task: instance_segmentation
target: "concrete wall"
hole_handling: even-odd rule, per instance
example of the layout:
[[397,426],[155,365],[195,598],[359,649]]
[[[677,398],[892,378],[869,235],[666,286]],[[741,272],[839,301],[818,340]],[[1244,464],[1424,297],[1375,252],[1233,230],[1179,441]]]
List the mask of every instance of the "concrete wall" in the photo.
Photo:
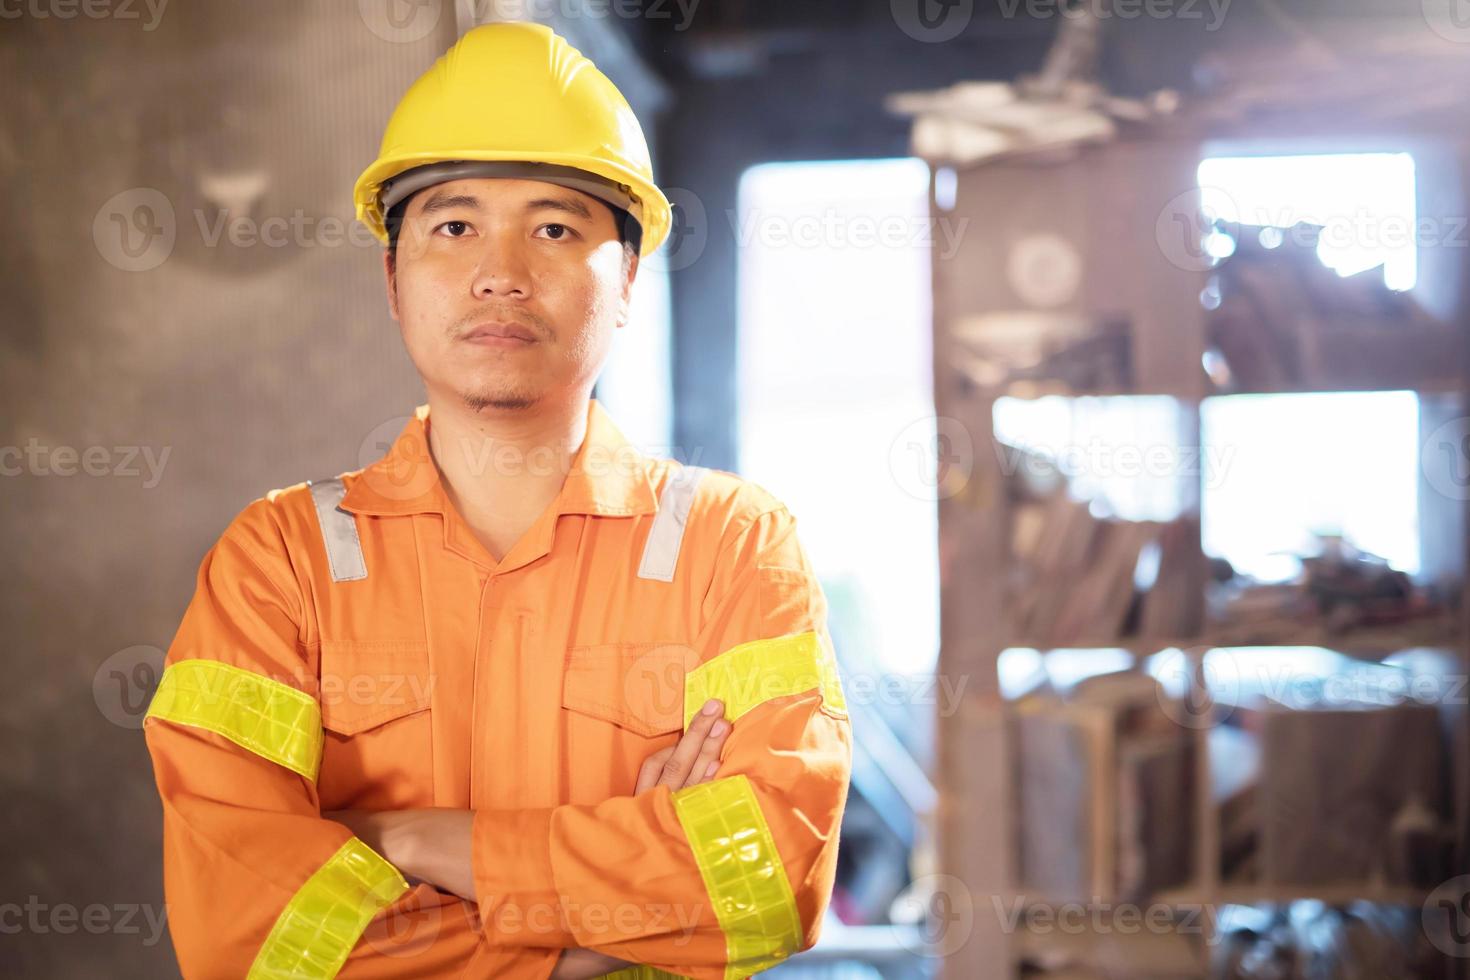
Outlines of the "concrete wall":
[[[76,5],[6,6],[22,15],[0,21],[0,72],[6,94],[0,118],[0,174],[6,205],[0,249],[0,446],[20,450],[0,456],[5,579],[0,591],[8,693],[0,767],[0,901],[21,907],[4,915],[0,959],[14,976],[150,978],[178,975],[168,937],[152,933],[162,912],[161,810],[139,724],[160,661],[191,593],[199,560],[236,511],[270,488],[351,468],[378,452],[375,428],[408,412],[423,395],[385,306],[378,245],[347,243],[352,181],[374,156],[385,120],[403,89],[456,37],[451,5],[422,5],[371,3],[169,3],[156,18],[143,3],[90,7],[109,16],[90,18]],[[209,242],[228,201],[253,222],[274,218],[285,241],[279,247]]]

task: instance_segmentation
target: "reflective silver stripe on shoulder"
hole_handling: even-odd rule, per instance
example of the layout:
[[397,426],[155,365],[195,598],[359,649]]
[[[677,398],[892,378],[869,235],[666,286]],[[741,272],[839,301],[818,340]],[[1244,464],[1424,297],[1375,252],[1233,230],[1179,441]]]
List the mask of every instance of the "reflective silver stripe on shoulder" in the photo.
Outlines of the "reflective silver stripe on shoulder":
[[347,491],[340,477],[319,482],[310,482],[309,486],[322,532],[333,582],[355,581],[365,579],[367,575],[364,556],[358,534],[355,515],[339,508]]
[[660,497],[659,508],[649,532],[638,572],[638,578],[672,582],[689,514],[697,486],[707,470],[702,467],[686,466],[667,484]]

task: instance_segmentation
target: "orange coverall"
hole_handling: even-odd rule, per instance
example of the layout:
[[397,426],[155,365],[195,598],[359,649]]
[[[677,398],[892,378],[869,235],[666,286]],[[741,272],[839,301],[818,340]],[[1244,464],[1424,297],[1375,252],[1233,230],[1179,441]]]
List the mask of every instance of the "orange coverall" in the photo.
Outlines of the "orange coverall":
[[[172,938],[185,977],[548,977],[562,948],[584,946],[639,964],[619,976],[745,977],[814,944],[830,896],[851,762],[851,733],[819,586],[786,507],[739,477],[639,455],[593,399],[585,438],[558,498],[497,564],[449,502],[427,447],[428,406],[420,406],[382,460],[335,480],[274,491],[243,509],[206,556],[144,726],[163,806],[165,888]],[[474,904],[423,883],[410,887],[395,868],[323,811],[431,807],[473,809]],[[641,760],[677,741],[688,720],[709,697],[722,698],[732,724],[715,780],[698,786],[632,795]]]

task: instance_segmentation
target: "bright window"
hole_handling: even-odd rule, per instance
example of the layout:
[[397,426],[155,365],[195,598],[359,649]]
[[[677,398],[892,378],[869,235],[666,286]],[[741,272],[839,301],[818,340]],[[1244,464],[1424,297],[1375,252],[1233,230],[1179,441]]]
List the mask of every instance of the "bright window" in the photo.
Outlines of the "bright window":
[[739,471],[781,498],[798,518],[802,539],[827,590],[835,631],[844,634],[844,652],[892,673],[930,672],[938,657],[937,529],[935,503],[907,473],[907,444],[934,445],[928,166],[916,159],[881,160],[768,164],[752,167],[742,176],[734,232],[738,236]]
[[1191,483],[1207,478],[1211,461],[1197,454],[1180,403],[1166,396],[1046,397],[1031,399],[1003,397],[996,402],[993,414],[996,438],[1029,454],[1017,464],[1054,466],[1066,479],[1074,499],[1093,501],[1095,516],[1140,521],[1168,521],[1177,518],[1195,499]]
[[1202,436],[1209,455],[1217,461],[1215,482],[1205,485],[1202,507],[1202,541],[1205,552],[1226,558],[1240,571],[1270,580],[1288,579],[1300,569],[1294,555],[1314,552],[1314,533],[1341,534],[1356,546],[1387,559],[1393,566],[1411,574],[1419,572],[1420,552],[1418,532],[1419,404],[1413,392],[1368,392],[1230,396],[1207,399],[1202,406]]
[[[1417,240],[1431,230],[1417,227],[1415,165],[1410,153],[1372,153],[1289,156],[1216,157],[1202,161],[1198,173],[1203,205],[1209,213],[1225,221],[1281,229],[1303,222],[1323,226],[1317,253],[1325,265],[1346,276],[1383,265],[1385,283],[1394,290],[1411,290],[1417,279]],[[1227,254],[1231,249],[1211,243],[1212,254]]]
[[616,332],[608,359],[594,392],[625,436],[644,452],[697,464],[698,460],[672,444],[672,382],[670,352],[671,317],[668,273],[658,262],[642,262],[635,278],[629,323]]

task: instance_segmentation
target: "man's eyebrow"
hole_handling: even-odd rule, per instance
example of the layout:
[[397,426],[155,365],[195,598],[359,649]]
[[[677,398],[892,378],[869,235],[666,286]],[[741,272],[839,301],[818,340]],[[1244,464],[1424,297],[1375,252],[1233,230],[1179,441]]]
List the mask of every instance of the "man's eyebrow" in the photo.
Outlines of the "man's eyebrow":
[[543,209],[555,210],[574,214],[586,220],[592,220],[592,214],[586,205],[578,199],[567,197],[559,197],[555,198],[542,198],[528,201],[524,209],[528,212]]
[[479,199],[472,195],[461,194],[444,196],[435,195],[425,202],[421,210],[421,214],[428,214],[439,211],[463,207],[475,210],[479,210],[481,206]]
[[[554,198],[539,198],[527,202],[524,209],[527,213],[544,209],[553,210],[576,215],[585,220],[592,220],[591,210],[581,201],[571,197],[556,197]],[[435,195],[425,202],[420,213],[426,215],[436,212],[458,208],[481,209],[481,202],[476,196],[465,194],[456,195]]]

